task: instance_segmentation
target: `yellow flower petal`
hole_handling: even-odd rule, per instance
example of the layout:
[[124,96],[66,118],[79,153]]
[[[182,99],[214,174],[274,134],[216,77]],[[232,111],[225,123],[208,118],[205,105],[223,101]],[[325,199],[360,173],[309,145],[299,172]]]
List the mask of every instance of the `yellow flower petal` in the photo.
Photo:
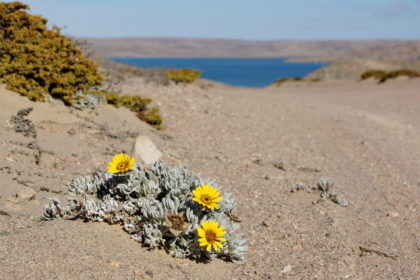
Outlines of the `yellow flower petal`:
[[205,230],[201,228],[197,228],[198,234],[200,237],[205,237]]
[[207,221],[201,223],[201,228],[197,228],[197,232],[200,238],[198,239],[199,245],[199,246],[204,247],[206,247],[206,250],[209,251],[213,248],[213,250],[217,251],[222,248],[224,244],[220,243],[227,240],[223,237],[226,233],[226,232],[223,227],[219,227],[219,223],[213,220],[209,220]]
[[213,202],[218,202],[224,199],[222,197],[218,197],[214,199],[213,198]]
[[207,230],[207,220],[206,222],[202,222],[201,225],[201,227],[205,230]]
[[204,184],[204,185],[196,187],[193,191],[192,189],[193,198],[192,200],[198,204],[199,204],[211,210],[218,209],[217,201],[218,202],[224,199],[218,195],[220,195],[220,193],[217,188],[212,187],[207,184]]
[[116,155],[112,158],[112,160],[107,164],[109,165],[107,169],[108,172],[116,174],[119,173],[124,173],[129,171],[133,169],[135,164],[135,160],[128,155],[121,153]]

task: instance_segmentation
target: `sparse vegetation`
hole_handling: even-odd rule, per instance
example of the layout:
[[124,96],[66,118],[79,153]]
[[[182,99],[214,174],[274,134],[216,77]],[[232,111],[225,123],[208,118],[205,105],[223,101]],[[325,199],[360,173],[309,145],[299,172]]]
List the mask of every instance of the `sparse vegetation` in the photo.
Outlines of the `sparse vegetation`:
[[301,78],[295,77],[285,77],[287,78],[283,78],[276,81],[273,83],[277,86],[279,86],[286,82],[295,81],[301,81]]
[[162,125],[161,126],[162,121],[162,117],[157,107],[151,107],[153,108],[149,108],[143,113],[138,113],[138,117],[143,120],[150,124],[154,127],[159,130],[162,130],[166,128]]
[[186,83],[186,84],[194,82],[196,79],[200,78],[201,74],[202,73],[198,70],[192,69],[170,69],[164,73],[167,78],[171,81],[172,81],[176,83]]
[[37,134],[35,126],[31,120],[27,119],[27,117],[33,109],[32,107],[27,107],[29,108],[22,109],[17,112],[17,114],[12,116],[10,121],[14,128],[16,133],[22,133],[25,137],[29,137],[36,138]]
[[363,80],[371,78],[379,79],[383,77],[387,74],[387,72],[382,70],[373,69],[365,72],[361,75],[361,79]]
[[298,77],[287,77],[278,80],[274,82],[274,85],[279,86],[286,82],[299,82],[303,81],[312,82],[320,82],[321,80],[320,78],[306,79],[305,79]]
[[163,130],[165,127],[161,124],[163,120],[158,108],[156,107],[149,108],[146,106],[152,102],[152,99],[143,98],[137,95],[120,95],[115,92],[102,92],[103,96],[104,96],[107,103],[115,106],[116,107],[125,107],[136,113],[137,117],[142,120],[148,123],[154,127],[159,130]]
[[369,78],[373,78],[378,80],[378,83],[383,83],[387,81],[388,79],[392,79],[397,78],[403,76],[410,78],[413,78],[420,77],[420,73],[416,71],[408,69],[401,69],[397,70],[388,72],[381,70],[369,70],[365,72],[361,75],[361,79],[364,80]]
[[54,26],[51,30],[47,26],[47,19],[42,17],[28,14],[29,6],[19,2],[0,2],[0,82],[5,84],[8,89],[18,92],[33,101],[45,101],[50,97],[61,100],[68,106],[79,106],[86,103],[81,101],[91,98],[105,101],[115,106],[124,106],[137,113],[140,119],[147,121],[152,120],[152,125],[160,127],[161,118],[156,117],[159,113],[157,108],[152,108],[153,114],[149,117],[151,110],[146,107],[152,101],[138,96],[128,96],[120,95],[116,92],[110,92],[99,89],[103,85],[104,77],[95,61],[85,58],[83,53],[71,39],[61,34],[60,28]]
[[393,79],[398,77],[403,76],[410,78],[413,78],[420,77],[420,73],[416,71],[408,69],[399,69],[401,70],[397,70],[389,72],[383,77],[379,80],[379,83],[382,83],[389,79]]

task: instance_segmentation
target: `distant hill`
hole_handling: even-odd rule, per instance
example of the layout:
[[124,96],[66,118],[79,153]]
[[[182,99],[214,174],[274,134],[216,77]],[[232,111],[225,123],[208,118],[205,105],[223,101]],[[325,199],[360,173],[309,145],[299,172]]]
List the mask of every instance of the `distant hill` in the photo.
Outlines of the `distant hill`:
[[301,40],[261,41],[218,39],[165,38],[87,38],[88,42],[92,45],[95,55],[102,57],[244,57],[285,57],[292,61],[314,61],[331,62],[331,64],[316,71],[309,76],[310,78],[355,80],[359,78],[362,72],[369,69],[377,69],[392,70],[398,68],[409,68],[420,71],[420,40],[407,41],[393,40],[311,40],[307,41]]
[[379,69],[388,71],[400,69],[410,69],[420,71],[420,41],[412,41],[410,42],[401,42],[389,45],[381,45],[334,52],[324,55],[303,58],[304,61],[332,61],[333,63],[318,70],[308,75],[309,79],[333,80],[358,80],[363,72],[373,69]]
[[385,40],[374,40],[370,41],[364,40],[359,41],[337,40],[322,40],[306,41],[300,40],[260,41],[218,39],[159,38],[88,38],[87,40],[91,43],[96,55],[104,57],[118,56],[141,57],[298,57],[301,59],[308,57],[318,56],[325,60],[327,55],[331,53],[337,53],[369,47],[386,46],[391,46],[402,42],[401,41]]

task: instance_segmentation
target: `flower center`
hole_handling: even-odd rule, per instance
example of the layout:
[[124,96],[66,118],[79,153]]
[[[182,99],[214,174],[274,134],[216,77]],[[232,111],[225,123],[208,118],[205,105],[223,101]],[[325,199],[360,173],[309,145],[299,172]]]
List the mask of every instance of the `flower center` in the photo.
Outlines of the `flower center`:
[[183,230],[184,224],[184,219],[181,217],[177,216],[173,216],[170,218],[171,226],[172,228],[176,230]]
[[128,168],[128,163],[127,161],[123,161],[118,163],[116,168],[118,169],[116,170],[122,171]]
[[206,238],[207,242],[212,243],[210,242],[216,241],[217,237],[216,233],[213,231],[206,231]]
[[212,202],[212,199],[209,195],[205,194],[201,196],[201,199],[204,203],[209,204]]

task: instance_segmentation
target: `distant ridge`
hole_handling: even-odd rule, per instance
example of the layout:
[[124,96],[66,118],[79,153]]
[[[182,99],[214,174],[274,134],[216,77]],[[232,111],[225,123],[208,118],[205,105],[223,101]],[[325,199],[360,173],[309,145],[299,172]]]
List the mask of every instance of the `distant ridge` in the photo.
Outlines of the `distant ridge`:
[[299,58],[303,59],[315,56],[321,56],[324,61],[329,59],[325,55],[338,52],[353,51],[365,48],[381,46],[390,46],[411,41],[385,40],[313,40],[308,41],[300,40],[257,41],[226,39],[202,39],[180,38],[88,38],[87,40],[91,43],[95,51],[96,55],[104,57],[118,56],[121,57],[245,57],[280,57]]

